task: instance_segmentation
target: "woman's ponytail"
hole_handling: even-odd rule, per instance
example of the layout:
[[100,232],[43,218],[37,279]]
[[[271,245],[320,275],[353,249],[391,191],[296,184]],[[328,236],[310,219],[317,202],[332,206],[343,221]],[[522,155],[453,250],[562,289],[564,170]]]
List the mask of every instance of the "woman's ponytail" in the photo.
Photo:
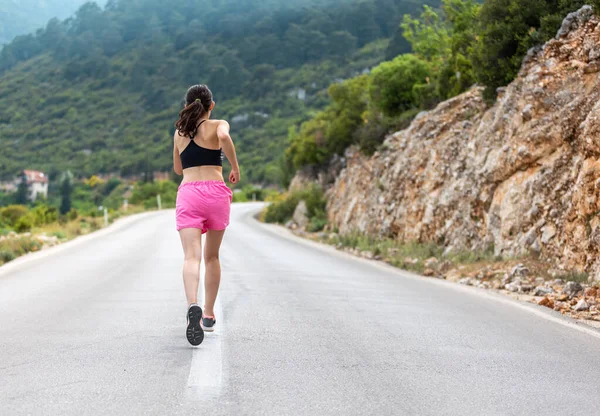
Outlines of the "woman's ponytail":
[[212,104],[212,93],[206,85],[196,85],[189,88],[186,94],[185,101],[186,105],[180,113],[179,118],[175,125],[181,136],[185,136],[193,139],[197,132],[198,123],[202,116],[209,111]]

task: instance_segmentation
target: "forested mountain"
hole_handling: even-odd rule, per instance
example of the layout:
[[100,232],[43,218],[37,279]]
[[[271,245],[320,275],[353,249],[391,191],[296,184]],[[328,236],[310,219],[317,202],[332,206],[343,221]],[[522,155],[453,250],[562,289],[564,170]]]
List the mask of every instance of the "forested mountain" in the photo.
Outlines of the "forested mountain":
[[29,33],[45,26],[49,19],[56,17],[64,19],[71,15],[79,6],[86,2],[86,0],[0,0],[0,46],[11,41],[15,36]]
[[161,0],[110,0],[104,9],[93,3],[83,5],[73,17],[64,21],[51,20],[44,30],[30,36],[19,37],[0,52],[0,175],[7,177],[26,167],[56,172],[71,168],[79,176],[113,172],[126,175],[144,172],[149,161],[154,170],[170,170],[173,126],[187,86],[207,82],[213,91],[217,104],[214,117],[230,119],[245,175],[252,181],[277,182],[283,172],[277,161],[286,146],[288,129],[328,103],[327,87],[333,82],[359,74],[382,61],[386,56],[408,51],[410,46],[398,33],[402,15],[420,11],[422,0],[298,0],[291,2],[283,0],[191,0],[172,2]]

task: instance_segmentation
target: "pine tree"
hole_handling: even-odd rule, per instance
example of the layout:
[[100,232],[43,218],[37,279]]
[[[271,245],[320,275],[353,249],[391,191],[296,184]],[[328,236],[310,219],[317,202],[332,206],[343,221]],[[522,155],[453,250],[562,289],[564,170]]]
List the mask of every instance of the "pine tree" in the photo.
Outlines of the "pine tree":
[[68,171],[62,174],[60,190],[61,190],[61,198],[60,213],[64,215],[68,213],[71,209],[72,205],[71,198],[73,189],[72,182],[72,175],[70,171]]
[[17,204],[26,205],[29,201],[29,189],[27,183],[27,178],[24,172],[23,171],[21,178],[21,180],[18,186],[15,198]]
[[148,147],[146,147],[145,152],[145,158],[146,158],[145,162],[144,179],[144,183],[150,183],[154,181],[154,176],[148,150]]

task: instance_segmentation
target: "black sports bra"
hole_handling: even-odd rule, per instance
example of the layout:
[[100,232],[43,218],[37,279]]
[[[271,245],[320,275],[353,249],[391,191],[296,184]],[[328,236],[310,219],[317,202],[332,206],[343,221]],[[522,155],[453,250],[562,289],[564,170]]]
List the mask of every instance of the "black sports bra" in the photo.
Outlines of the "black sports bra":
[[[187,147],[181,152],[180,156],[183,169],[201,166],[222,166],[223,157],[221,149],[208,149],[200,146],[195,143],[194,139],[195,135],[190,138],[191,141]],[[197,126],[200,126],[205,120],[204,120]]]

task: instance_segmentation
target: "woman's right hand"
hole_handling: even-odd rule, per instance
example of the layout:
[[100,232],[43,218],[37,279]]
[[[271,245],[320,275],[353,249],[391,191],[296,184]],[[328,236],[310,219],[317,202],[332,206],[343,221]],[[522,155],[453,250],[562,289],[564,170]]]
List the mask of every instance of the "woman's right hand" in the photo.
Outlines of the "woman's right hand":
[[239,182],[240,180],[240,174],[239,170],[232,170],[229,176],[229,179],[230,183],[235,184]]

